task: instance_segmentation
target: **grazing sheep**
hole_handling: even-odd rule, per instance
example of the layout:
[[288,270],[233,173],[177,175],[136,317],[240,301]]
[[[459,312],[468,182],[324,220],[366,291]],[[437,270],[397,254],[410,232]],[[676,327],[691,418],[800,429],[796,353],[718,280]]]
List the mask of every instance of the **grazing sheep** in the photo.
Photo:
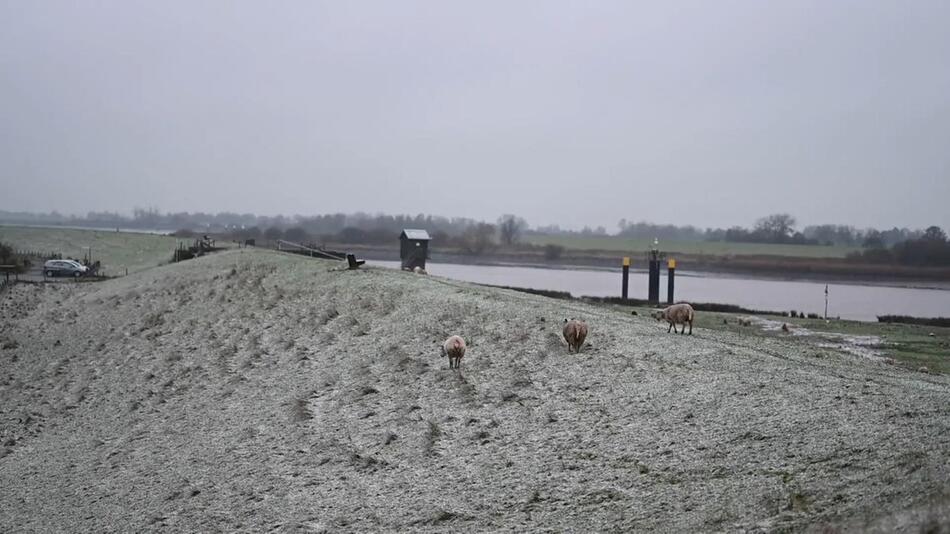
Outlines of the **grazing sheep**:
[[588,333],[588,327],[584,321],[572,319],[565,319],[562,331],[563,335],[569,346],[569,352],[574,352],[579,353]]
[[[684,334],[686,330],[687,323],[690,329],[689,334],[692,335],[692,326],[694,318],[694,311],[691,305],[687,303],[678,303],[653,313],[654,318],[658,321],[666,320],[669,324],[668,333],[672,330],[675,333]],[[675,325],[682,324],[682,331],[677,331]]]
[[449,360],[450,368],[454,368],[458,369],[462,358],[464,356],[466,349],[466,344],[463,338],[457,335],[452,335],[444,342],[441,348],[441,354],[443,357],[448,356]]

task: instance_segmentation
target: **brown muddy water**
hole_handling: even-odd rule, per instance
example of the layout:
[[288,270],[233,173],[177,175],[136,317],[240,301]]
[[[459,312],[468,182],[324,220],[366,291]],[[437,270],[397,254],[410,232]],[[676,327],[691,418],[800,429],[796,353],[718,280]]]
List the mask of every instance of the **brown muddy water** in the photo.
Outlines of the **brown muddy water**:
[[[790,281],[746,278],[707,273],[677,272],[675,282],[675,300],[731,304],[753,309],[783,311],[793,310],[820,314],[824,313],[826,283],[818,281]],[[571,292],[575,296],[621,296],[621,275],[619,270],[552,269],[515,266],[491,266],[436,263],[429,262],[426,267],[429,274],[475,283]],[[878,315],[905,315],[921,317],[950,317],[950,286],[923,288],[852,284],[829,281],[828,316],[865,321],[876,321]],[[647,274],[643,272],[630,272],[629,298],[643,299],[647,298]],[[660,286],[660,299],[666,301],[667,279],[664,272]],[[398,268],[399,262],[370,260],[370,264]]]

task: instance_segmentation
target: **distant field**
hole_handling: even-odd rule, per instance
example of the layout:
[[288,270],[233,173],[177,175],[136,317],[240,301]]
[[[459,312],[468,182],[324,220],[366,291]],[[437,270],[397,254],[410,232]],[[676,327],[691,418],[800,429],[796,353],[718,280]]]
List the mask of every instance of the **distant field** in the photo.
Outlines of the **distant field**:
[[[694,241],[660,241],[660,250],[669,253],[724,255],[767,255],[820,258],[840,258],[853,251],[860,250],[860,247],[742,243]],[[604,237],[554,236],[526,236],[523,241],[535,245],[557,244],[569,249],[637,252],[649,250],[653,244],[651,239],[634,239],[608,236]]]
[[14,249],[61,253],[65,257],[83,258],[90,246],[93,260],[101,260],[104,273],[108,275],[125,274],[126,268],[131,273],[166,263],[170,260],[179,240],[173,237],[151,234],[108,231],[53,228],[41,228],[14,226],[0,226],[0,241],[12,245]]

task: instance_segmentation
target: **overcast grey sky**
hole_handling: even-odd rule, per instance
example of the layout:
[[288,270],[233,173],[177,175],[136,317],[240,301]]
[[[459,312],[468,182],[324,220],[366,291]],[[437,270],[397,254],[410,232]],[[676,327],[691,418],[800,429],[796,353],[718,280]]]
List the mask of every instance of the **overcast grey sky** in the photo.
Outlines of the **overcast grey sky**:
[[161,1],[39,2],[0,0],[0,209],[80,213],[154,206],[164,211],[231,211],[277,214],[344,212],[428,213],[493,220],[507,211],[524,216],[530,224],[603,225],[613,231],[620,218],[710,226],[749,225],[758,217],[778,210],[795,214],[801,224],[832,222],[878,227],[950,224],[950,1],[485,2],[179,2]]

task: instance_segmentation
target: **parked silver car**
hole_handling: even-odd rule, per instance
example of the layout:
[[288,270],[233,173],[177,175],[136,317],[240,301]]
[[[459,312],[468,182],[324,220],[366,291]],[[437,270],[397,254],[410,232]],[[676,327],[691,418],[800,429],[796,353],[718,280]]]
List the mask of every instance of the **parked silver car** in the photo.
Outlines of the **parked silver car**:
[[76,261],[72,260],[47,260],[44,265],[44,272],[47,277],[62,276],[66,276],[79,277],[83,275],[87,272],[88,268]]

